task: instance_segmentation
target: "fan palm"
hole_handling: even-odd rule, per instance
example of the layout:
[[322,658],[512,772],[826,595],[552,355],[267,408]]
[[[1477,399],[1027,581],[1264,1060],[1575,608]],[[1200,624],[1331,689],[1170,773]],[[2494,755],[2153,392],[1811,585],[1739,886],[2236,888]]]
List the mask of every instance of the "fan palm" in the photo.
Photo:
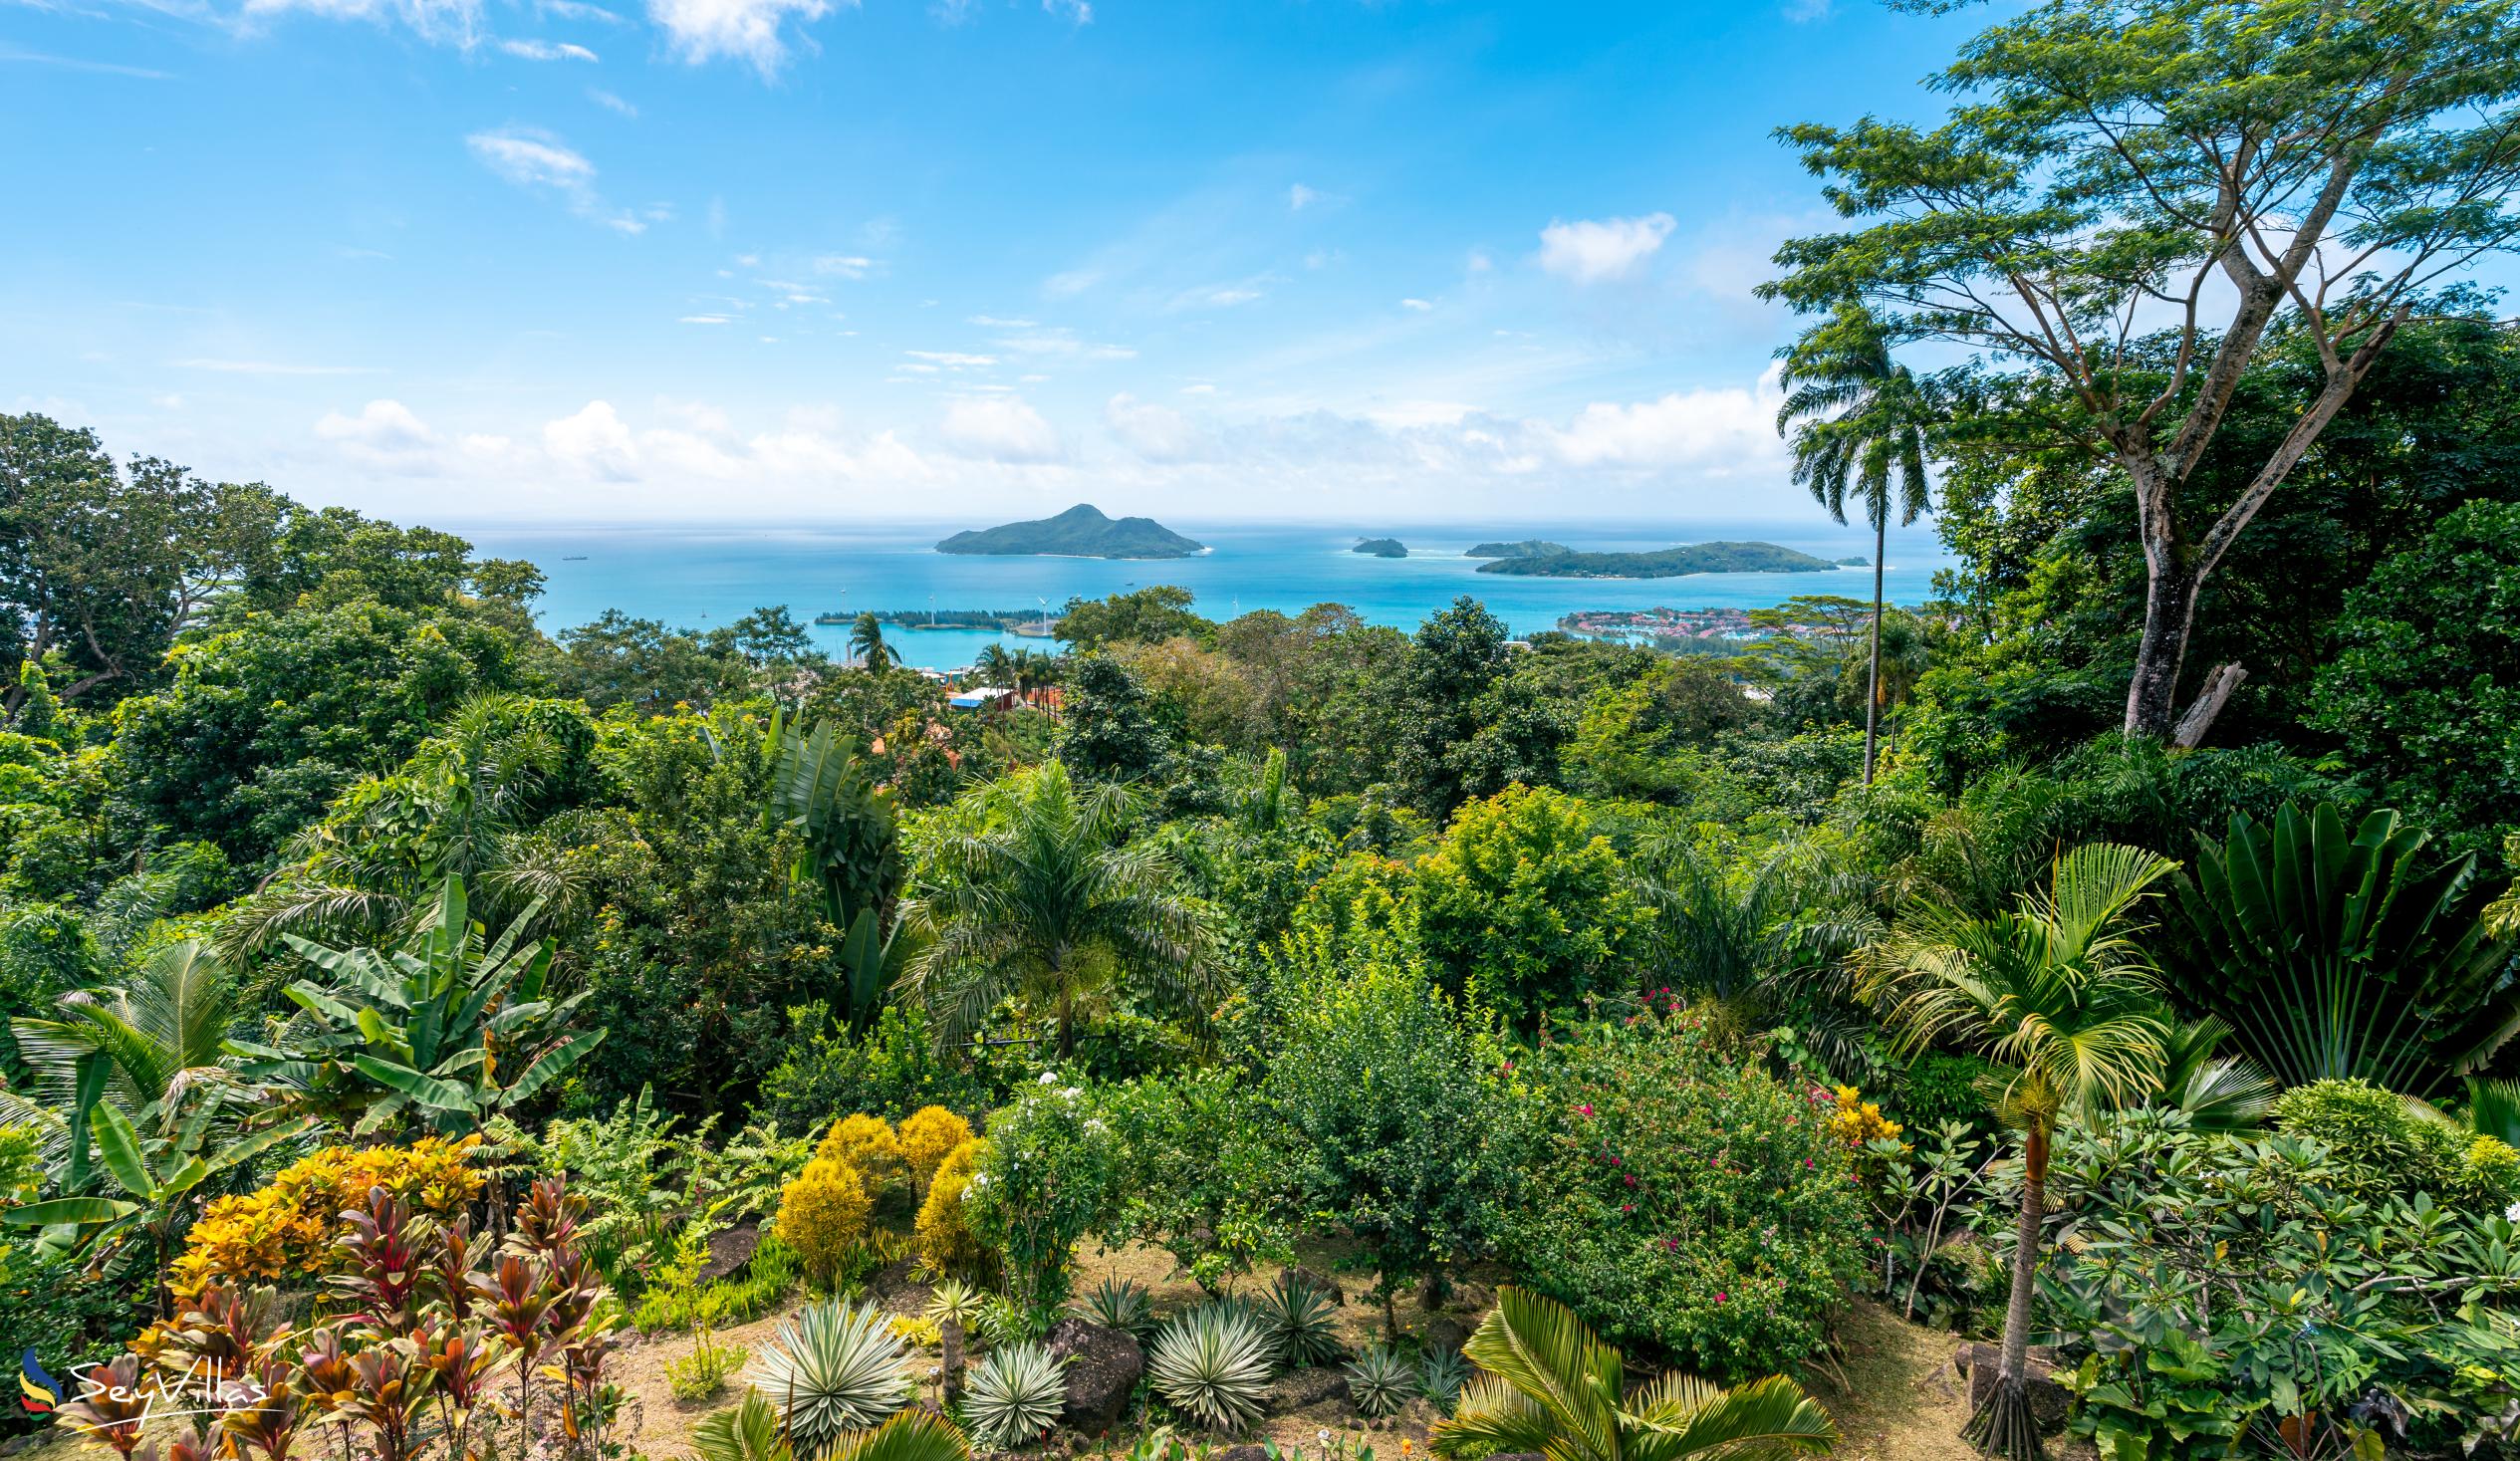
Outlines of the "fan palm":
[[1865,785],[1873,781],[1882,690],[1882,637],[1887,527],[1894,504],[1902,526],[1913,523],[1928,503],[1929,486],[1924,463],[1925,403],[1913,374],[1890,359],[1889,336],[1879,321],[1861,306],[1848,304],[1809,331],[1785,352],[1781,385],[1787,394],[1778,416],[1779,433],[1789,436],[1794,457],[1793,476],[1843,525],[1850,496],[1860,499],[1875,533],[1872,646],[1866,722]]
[[1868,951],[1873,992],[1890,1005],[1892,1025],[1912,1052],[1945,1042],[1975,1049],[2013,1071],[1996,1103],[1997,1114],[2023,1134],[2023,1183],[1999,1382],[1963,1433],[1983,1449],[2017,1458],[2037,1458],[2042,1450],[2026,1396],[2026,1354],[2051,1143],[2059,1121],[2141,1101],[2159,1088],[2170,1030],[2156,1003],[2157,977],[2136,944],[2139,906],[2176,865],[2142,849],[2092,844],[2058,857],[2047,889],[2021,895],[2017,908],[1982,917],[1930,901],[1913,906],[1891,937]]
[[903,916],[929,942],[908,964],[904,986],[927,1006],[941,1043],[958,1043],[980,1027],[1002,1001],[1015,998],[1053,1022],[1060,1056],[1073,1055],[1079,1025],[1123,993],[1196,1019],[1203,1012],[1210,984],[1207,930],[1197,904],[1170,891],[1173,864],[1152,843],[1129,840],[1136,805],[1126,787],[1107,783],[1080,790],[1056,761],[968,792],[956,805],[958,829],[939,838],[931,870]]
[[883,636],[882,623],[873,611],[861,611],[854,620],[847,639],[848,649],[864,669],[873,672],[881,672],[893,666],[894,657]]
[[1484,1371],[1464,1386],[1454,1416],[1436,1423],[1429,1449],[1450,1461],[1466,1461],[1501,1453],[1537,1453],[1555,1461],[1677,1461],[1704,1456],[1753,1461],[1827,1452],[1837,1441],[1836,1429],[1825,1412],[1791,1379],[1778,1375],[1728,1389],[1677,1370],[1630,1389],[1619,1349],[1601,1341],[1565,1305],[1511,1286],[1499,1290],[1497,1305],[1462,1348]]

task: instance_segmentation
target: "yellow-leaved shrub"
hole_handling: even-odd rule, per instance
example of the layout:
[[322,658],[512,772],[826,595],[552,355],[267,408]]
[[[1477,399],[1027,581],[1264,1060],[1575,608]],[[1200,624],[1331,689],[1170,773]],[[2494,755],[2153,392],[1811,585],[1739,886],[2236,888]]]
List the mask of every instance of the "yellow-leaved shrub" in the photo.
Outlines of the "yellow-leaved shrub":
[[407,1146],[328,1147],[312,1153],[277,1174],[269,1185],[247,1195],[222,1197],[210,1203],[188,1234],[184,1248],[169,1267],[169,1286],[178,1297],[195,1297],[211,1282],[240,1287],[254,1281],[282,1282],[320,1276],[335,1267],[339,1214],[364,1202],[371,1189],[381,1187],[408,1206],[443,1221],[451,1220],[482,1191],[483,1179],[468,1163],[479,1136],[469,1135],[453,1142],[430,1135]]
[[773,1227],[778,1238],[800,1256],[810,1277],[820,1286],[828,1286],[867,1239],[872,1204],[859,1170],[845,1163],[821,1156],[809,1161],[803,1172],[784,1186]]
[[837,1120],[816,1151],[817,1158],[838,1161],[857,1170],[872,1197],[899,1175],[906,1164],[901,1141],[883,1117],[868,1114],[853,1114]]
[[925,1270],[938,1275],[971,1273],[981,1263],[981,1249],[965,1218],[964,1197],[984,1148],[983,1140],[968,1137],[953,1148],[937,1165],[915,1221],[914,1238],[919,1259]]
[[939,1166],[955,1148],[972,1139],[972,1129],[965,1119],[945,1107],[931,1104],[920,1108],[902,1121],[898,1133],[900,1146],[913,1178],[923,1188],[931,1182]]

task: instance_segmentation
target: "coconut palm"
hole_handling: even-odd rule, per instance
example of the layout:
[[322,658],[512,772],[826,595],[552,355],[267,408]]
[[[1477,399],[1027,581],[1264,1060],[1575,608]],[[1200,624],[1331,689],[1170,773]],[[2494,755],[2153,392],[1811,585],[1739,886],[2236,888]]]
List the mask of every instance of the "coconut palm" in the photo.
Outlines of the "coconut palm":
[[2140,1102],[2160,1087],[2171,1032],[2157,1002],[2157,976],[2135,941],[2143,928],[2136,909],[2177,865],[2140,848],[2091,844],[2058,857],[2048,887],[2021,895],[2016,908],[1981,917],[1934,901],[1913,905],[1891,936],[1868,951],[1871,991],[1890,1008],[1892,1026],[1910,1052],[1945,1043],[1976,1049],[2012,1072],[1994,1103],[1997,1114],[2023,1135],[2023,1183],[1998,1384],[1963,1432],[1980,1449],[2019,1459],[2043,1454],[2026,1396],[2026,1356],[2051,1145],[2059,1122]]
[[1839,523],[1846,524],[1848,498],[1858,498],[1875,533],[1872,646],[1866,722],[1865,785],[1873,781],[1882,693],[1882,636],[1887,526],[1895,501],[1901,526],[1913,523],[1927,505],[1929,488],[1924,463],[1925,406],[1921,389],[1909,371],[1891,360],[1889,335],[1869,310],[1848,303],[1786,350],[1780,385],[1788,393],[1778,415],[1778,428],[1792,443],[1795,483],[1806,486]]
[[1462,1348],[1482,1371],[1463,1388],[1454,1416],[1436,1423],[1429,1447],[1437,1456],[1462,1461],[1504,1453],[1540,1454],[1554,1461],[1673,1461],[1718,1456],[1727,1461],[1759,1461],[1826,1452],[1836,1444],[1836,1430],[1826,1413],[1792,1380],[1780,1375],[1728,1389],[1677,1370],[1629,1389],[1622,1355],[1559,1303],[1510,1286],[1499,1290],[1497,1305]]
[[974,671],[987,686],[1002,688],[1013,686],[1016,677],[1014,657],[1002,643],[993,642],[983,647],[975,658]]
[[882,623],[873,611],[861,611],[853,622],[847,641],[848,649],[866,671],[879,672],[890,668],[895,661],[892,652],[883,637]]
[[980,1027],[1001,1002],[1013,997],[1054,1023],[1059,1055],[1073,1055],[1079,1025],[1123,993],[1194,1018],[1204,1011],[1210,981],[1206,930],[1196,904],[1171,892],[1172,863],[1152,843],[1130,841],[1136,803],[1122,785],[1075,786],[1063,764],[1054,762],[966,792],[904,918],[929,942],[908,964],[905,986],[927,1006],[941,1043],[958,1043]]

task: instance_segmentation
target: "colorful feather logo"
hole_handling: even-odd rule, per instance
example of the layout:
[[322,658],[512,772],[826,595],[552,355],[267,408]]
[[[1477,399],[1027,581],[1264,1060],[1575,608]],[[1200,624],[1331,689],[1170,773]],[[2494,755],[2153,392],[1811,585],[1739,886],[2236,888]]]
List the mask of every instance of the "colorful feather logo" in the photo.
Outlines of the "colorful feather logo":
[[31,1345],[23,1352],[21,1377],[22,1403],[27,1411],[40,1414],[54,1410],[65,1398],[61,1386],[42,1366],[34,1349]]

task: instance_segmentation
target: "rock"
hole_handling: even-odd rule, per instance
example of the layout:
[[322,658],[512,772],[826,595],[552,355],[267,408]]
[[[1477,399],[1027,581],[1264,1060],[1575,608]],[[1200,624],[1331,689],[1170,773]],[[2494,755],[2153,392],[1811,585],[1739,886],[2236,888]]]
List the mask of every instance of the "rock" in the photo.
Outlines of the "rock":
[[1444,1316],[1437,1316],[1428,1320],[1420,1330],[1420,1338],[1427,1350],[1459,1351],[1470,1334],[1469,1328],[1457,1320]]
[[1239,1444],[1208,1453],[1208,1461],[1267,1461],[1267,1451],[1263,1446],[1255,1444]]
[[1309,1367],[1290,1371],[1274,1380],[1262,1404],[1263,1414],[1274,1417],[1288,1415],[1327,1401],[1345,1401],[1349,1395],[1345,1375],[1335,1368]]
[[1143,1353],[1137,1341],[1127,1334],[1072,1317],[1061,1321],[1048,1334],[1048,1347],[1053,1356],[1066,1362],[1066,1398],[1061,1422],[1084,1435],[1100,1435],[1118,1423],[1126,1414],[1133,1393],[1143,1370]]
[[[2041,1432],[2052,1432],[2063,1427],[2069,1415],[2071,1395],[2054,1377],[2054,1360],[2034,1352],[2026,1358],[2027,1395],[2034,1419]],[[1960,1357],[1968,1375],[1968,1404],[1973,1413],[1990,1395],[2000,1376],[2001,1348],[1998,1344],[1972,1343],[1964,1346]]]
[[758,1248],[761,1236],[758,1225],[746,1223],[713,1233],[708,1242],[709,1256],[698,1273],[697,1283],[711,1282],[728,1276],[748,1262]]
[[1291,1270],[1293,1275],[1307,1284],[1317,1292],[1328,1297],[1335,1307],[1344,1307],[1347,1302],[1347,1297],[1343,1289],[1329,1276],[1313,1269],[1300,1267]]

